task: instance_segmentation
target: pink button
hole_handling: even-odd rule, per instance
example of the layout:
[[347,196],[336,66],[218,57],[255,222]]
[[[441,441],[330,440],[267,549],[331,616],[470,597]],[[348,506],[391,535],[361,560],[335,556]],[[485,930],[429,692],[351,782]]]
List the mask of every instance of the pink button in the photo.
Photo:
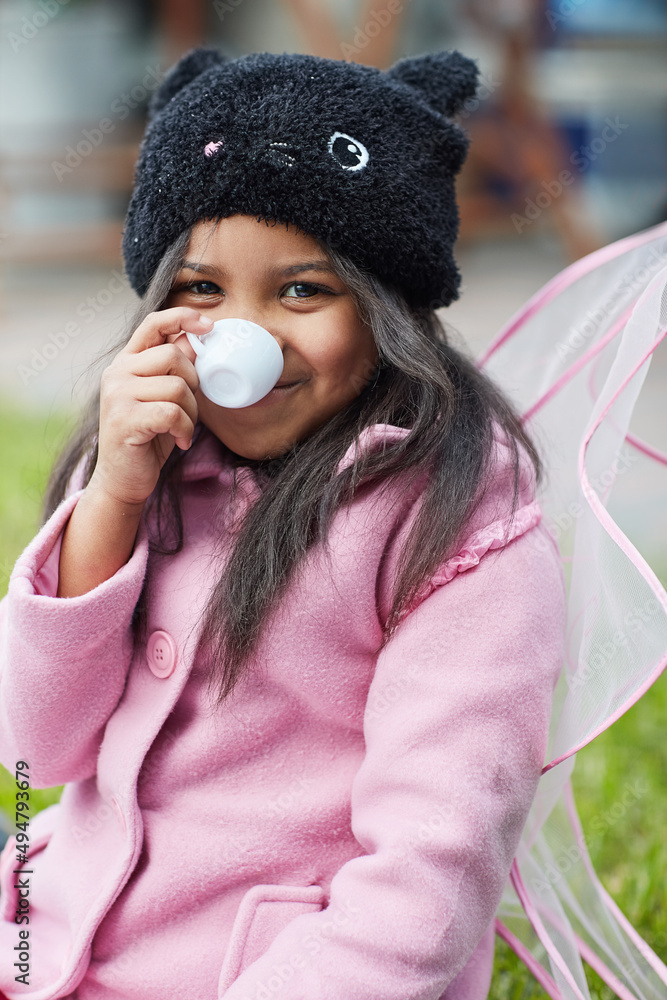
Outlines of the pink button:
[[174,671],[176,664],[177,653],[175,644],[172,638],[166,631],[155,631],[149,638],[147,646],[147,660],[150,669],[156,677],[163,678],[169,677]]

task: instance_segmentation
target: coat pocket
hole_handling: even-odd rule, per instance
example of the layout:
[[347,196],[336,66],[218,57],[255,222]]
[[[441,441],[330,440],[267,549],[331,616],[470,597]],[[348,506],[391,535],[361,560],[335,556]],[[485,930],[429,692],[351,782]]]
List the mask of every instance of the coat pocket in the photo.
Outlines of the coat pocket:
[[17,862],[18,846],[14,835],[9,837],[0,855],[0,919],[13,922],[18,902],[18,889],[15,884],[20,876],[16,872],[24,867],[31,868],[29,863],[39,851],[44,849],[50,840],[56,825],[59,808],[59,803],[55,803],[38,813],[30,820],[28,828],[29,842],[28,850],[24,852],[26,856],[26,863]]
[[220,998],[244,970],[265,952],[280,931],[298,916],[323,909],[327,898],[321,886],[257,885],[248,890],[241,900],[232,928],[230,939],[219,979],[218,994]]

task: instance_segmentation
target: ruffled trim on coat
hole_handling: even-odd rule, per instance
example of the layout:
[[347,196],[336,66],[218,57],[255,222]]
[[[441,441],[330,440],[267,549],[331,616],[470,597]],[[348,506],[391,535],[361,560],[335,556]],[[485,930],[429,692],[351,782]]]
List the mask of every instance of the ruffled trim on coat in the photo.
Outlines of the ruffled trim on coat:
[[405,614],[409,614],[439,587],[448,583],[457,575],[477,566],[486,553],[503,547],[541,522],[542,512],[539,501],[534,501],[516,510],[509,532],[507,532],[507,518],[499,519],[472,534],[458,554],[448,559],[435,573],[417,594]]

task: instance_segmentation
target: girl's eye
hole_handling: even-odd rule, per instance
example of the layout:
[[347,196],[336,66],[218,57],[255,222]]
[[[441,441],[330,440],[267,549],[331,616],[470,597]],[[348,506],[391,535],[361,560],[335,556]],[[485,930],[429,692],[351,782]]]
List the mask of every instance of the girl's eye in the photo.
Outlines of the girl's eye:
[[[186,284],[187,285],[182,286],[182,290],[187,291],[191,291],[195,294],[207,295],[220,293],[219,287],[214,283],[210,281],[200,281]],[[204,286],[208,286],[208,288],[204,290]]]
[[[293,283],[287,287],[284,293],[285,297],[304,298],[311,298],[319,292],[323,292],[327,291],[323,287],[309,283]],[[288,294],[290,289],[294,289],[296,294]]]

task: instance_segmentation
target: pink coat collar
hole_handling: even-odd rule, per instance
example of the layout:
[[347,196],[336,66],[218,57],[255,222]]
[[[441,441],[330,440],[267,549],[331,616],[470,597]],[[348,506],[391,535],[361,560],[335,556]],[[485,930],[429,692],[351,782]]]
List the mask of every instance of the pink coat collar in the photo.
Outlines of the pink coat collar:
[[[232,479],[233,467],[225,455],[218,441],[212,433],[206,430],[194,446],[186,458],[183,470],[183,481],[192,482],[215,476],[221,480]],[[359,454],[384,444],[390,444],[403,439],[409,433],[409,429],[385,423],[376,423],[365,428],[351,444],[337,466],[336,475],[353,463],[358,448]],[[248,468],[242,466],[239,470],[239,479],[247,486],[254,486],[254,476]]]

